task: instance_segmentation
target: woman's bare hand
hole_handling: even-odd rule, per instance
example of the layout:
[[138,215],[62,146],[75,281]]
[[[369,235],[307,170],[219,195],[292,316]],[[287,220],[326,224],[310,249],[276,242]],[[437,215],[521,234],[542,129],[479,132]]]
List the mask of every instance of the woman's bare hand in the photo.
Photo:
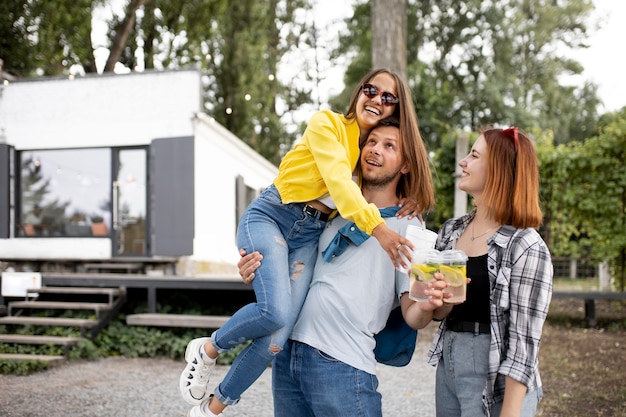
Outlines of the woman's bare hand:
[[417,210],[417,203],[414,199],[406,198],[401,199],[399,204],[401,208],[398,211],[396,215],[398,218],[402,218],[408,214],[408,219],[412,219],[418,217],[421,221],[423,220],[421,214]]
[[409,267],[412,257],[412,252],[414,248],[413,244],[407,239],[394,231],[387,226],[386,223],[382,223],[374,228],[373,235],[378,241],[381,246],[387,253],[395,268],[403,267],[405,269]]
[[242,256],[237,264],[240,276],[241,276],[243,281],[248,284],[251,283],[255,276],[254,272],[260,267],[260,264],[263,257],[260,253],[256,251],[250,254],[246,254],[246,252],[244,249],[240,249],[240,255]]

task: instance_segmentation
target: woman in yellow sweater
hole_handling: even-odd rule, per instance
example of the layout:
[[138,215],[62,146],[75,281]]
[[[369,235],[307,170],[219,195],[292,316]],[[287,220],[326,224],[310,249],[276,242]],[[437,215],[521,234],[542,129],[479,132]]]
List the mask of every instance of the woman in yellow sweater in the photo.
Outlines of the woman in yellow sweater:
[[[434,204],[434,193],[430,181],[417,181],[421,177],[431,177],[425,147],[421,138],[411,94],[406,82],[393,72],[379,68],[365,75],[352,95],[346,115],[326,110],[320,111],[312,117],[300,141],[282,160],[277,178],[248,208],[240,220],[237,237],[238,247],[248,253],[258,251],[264,255],[264,261],[255,274],[253,285],[257,301],[242,308],[211,336],[192,340],[187,347],[185,358],[187,365],[180,378],[179,388],[185,401],[194,406],[188,414],[193,417],[220,416],[223,409],[238,402],[242,393],[257,379],[284,345],[294,325],[309,287],[316,258],[319,235],[335,210],[343,217],[355,223],[359,228],[377,239],[396,267],[405,265],[403,258],[410,259],[411,242],[388,228],[375,205],[367,203],[353,177],[361,146],[370,131],[381,119],[393,115],[399,119],[401,135],[411,150],[407,163],[416,166],[415,175],[405,174],[399,186],[420,192],[409,197],[413,211],[420,214]],[[255,340],[238,355],[225,378],[210,396],[207,392],[207,384],[217,356],[247,340]]]

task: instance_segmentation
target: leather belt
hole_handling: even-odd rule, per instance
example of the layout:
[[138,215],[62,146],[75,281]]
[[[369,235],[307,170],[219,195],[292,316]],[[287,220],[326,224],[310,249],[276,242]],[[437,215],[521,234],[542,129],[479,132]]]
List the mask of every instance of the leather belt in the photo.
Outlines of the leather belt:
[[475,335],[482,334],[490,334],[490,323],[472,322],[452,320],[448,320],[446,327],[449,330],[456,332],[465,332],[474,333]]
[[324,213],[315,208],[310,205],[304,203],[303,208],[303,212],[313,217],[325,222],[329,220],[331,214],[329,213]]

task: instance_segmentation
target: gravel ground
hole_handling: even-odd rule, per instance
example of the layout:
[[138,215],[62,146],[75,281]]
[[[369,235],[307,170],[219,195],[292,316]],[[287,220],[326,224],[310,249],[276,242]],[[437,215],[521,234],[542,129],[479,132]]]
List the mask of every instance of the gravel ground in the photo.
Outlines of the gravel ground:
[[[107,358],[95,361],[73,361],[47,371],[27,376],[14,376],[0,375],[0,417],[184,417],[189,407],[180,397],[177,384],[184,362],[165,359],[141,359]],[[411,364],[402,368],[378,365],[379,389],[383,396],[383,412],[385,416],[400,417],[434,416],[434,390],[435,368],[426,364],[426,354],[436,327],[432,324],[421,332]],[[240,404],[228,408],[225,412],[225,417],[272,417],[271,372],[269,368],[243,396]],[[228,370],[226,366],[217,366],[211,379],[211,387],[219,383]]]

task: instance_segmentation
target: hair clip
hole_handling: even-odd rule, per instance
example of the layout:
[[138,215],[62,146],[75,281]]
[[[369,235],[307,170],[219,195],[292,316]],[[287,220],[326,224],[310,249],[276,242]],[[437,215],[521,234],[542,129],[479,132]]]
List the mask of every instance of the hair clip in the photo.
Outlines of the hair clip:
[[515,150],[517,151],[519,147],[518,127],[511,127],[509,128],[501,130],[503,134],[512,138],[514,141]]

